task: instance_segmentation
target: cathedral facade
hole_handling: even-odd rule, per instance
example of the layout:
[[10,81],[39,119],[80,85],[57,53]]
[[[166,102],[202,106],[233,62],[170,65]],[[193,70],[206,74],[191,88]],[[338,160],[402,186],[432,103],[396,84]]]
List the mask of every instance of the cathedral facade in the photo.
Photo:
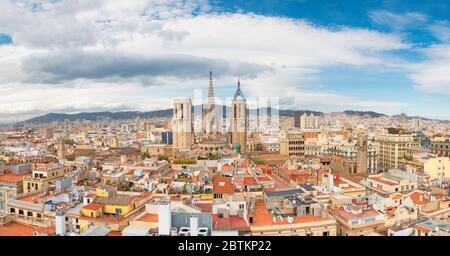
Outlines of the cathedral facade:
[[[239,80],[236,91],[231,104],[230,114],[228,118],[223,118],[223,106],[216,105],[215,101],[212,71],[209,75],[208,95],[206,100],[202,106],[201,130],[198,135],[194,130],[193,106],[190,98],[181,98],[173,100],[173,144],[174,154],[181,157],[200,159],[217,159],[226,156],[232,156],[245,153],[247,146],[247,129],[248,125],[247,110],[247,103],[240,86]],[[227,127],[225,122],[229,122]],[[222,129],[225,125],[227,129]]]

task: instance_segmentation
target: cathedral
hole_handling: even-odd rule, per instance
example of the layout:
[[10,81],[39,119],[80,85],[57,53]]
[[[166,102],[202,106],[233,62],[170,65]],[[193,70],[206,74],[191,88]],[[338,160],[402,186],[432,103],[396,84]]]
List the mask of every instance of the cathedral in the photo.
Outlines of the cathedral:
[[235,156],[246,153],[247,131],[248,122],[247,113],[247,103],[243,93],[240,87],[240,82],[238,79],[237,88],[231,103],[229,116],[223,118],[223,106],[215,104],[212,70],[209,75],[208,95],[206,100],[202,106],[201,125],[201,131],[196,134],[194,127],[194,118],[192,102],[190,98],[178,98],[173,101],[173,144],[174,154],[181,157],[196,159],[217,159],[229,156]]

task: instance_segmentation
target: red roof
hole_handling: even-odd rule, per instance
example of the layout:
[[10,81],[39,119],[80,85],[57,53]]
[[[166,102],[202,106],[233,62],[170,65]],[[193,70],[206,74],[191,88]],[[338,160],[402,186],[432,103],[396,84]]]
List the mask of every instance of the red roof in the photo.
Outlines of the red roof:
[[395,185],[399,185],[397,184],[399,183],[390,181],[380,178],[382,177],[370,177],[367,179],[371,179],[379,182],[382,183],[393,186]]
[[234,186],[233,186],[231,177],[215,176],[213,180],[213,189],[214,193],[222,193],[220,194],[227,193],[233,193],[234,191]]
[[429,201],[429,200],[425,198],[425,194],[421,192],[418,191],[411,193],[410,197],[414,204],[418,205],[422,205],[428,203]]
[[106,235],[109,236],[122,236],[122,233],[119,231],[111,231]]
[[[271,214],[266,208],[266,206],[264,202],[258,202],[257,201],[256,206],[254,211],[253,226],[263,226],[274,225],[289,224],[288,220],[287,218],[283,218],[283,220],[277,218],[275,224],[273,221],[274,215]],[[322,216],[304,215],[306,216],[298,216],[293,218],[293,223],[315,222],[318,221],[328,220],[329,218]]]
[[429,233],[432,231],[424,227],[417,225],[416,225],[412,228],[414,228],[425,233]]
[[212,203],[196,203],[195,206],[199,208],[202,212],[212,212]]
[[94,211],[98,210],[102,208],[102,204],[96,203],[91,203],[85,206],[83,206],[83,209],[93,210]]
[[0,182],[16,183],[17,182],[22,181],[24,177],[31,176],[30,174],[20,175],[15,174],[11,173],[6,173],[2,175],[0,175]]
[[33,231],[36,231],[41,233],[45,233],[49,235],[55,234],[55,227],[53,226],[47,228],[43,227],[35,227],[28,225],[23,224],[14,222],[13,222],[0,227],[0,236],[33,236]]
[[363,210],[362,213],[358,214],[355,214],[351,212],[348,212],[341,207],[341,208],[336,210],[336,214],[340,215],[342,217],[347,220],[357,219],[370,217],[374,217],[378,215],[378,212],[372,208],[373,209],[367,210]]
[[230,216],[227,218],[220,218],[216,215],[218,214],[213,214],[212,217],[212,221],[213,229],[216,230],[232,230],[246,228],[249,226],[246,221],[242,218],[240,218],[237,216]]
[[264,176],[256,178],[259,180],[257,181],[272,181],[272,179],[267,176]]
[[253,177],[244,177],[244,185],[249,186],[251,186],[258,185],[257,180]]
[[11,223],[4,226],[0,226],[0,236],[32,236],[33,234],[33,227],[17,223],[13,222],[15,223]]
[[138,219],[138,221],[149,222],[158,222],[158,214],[152,214],[148,213]]

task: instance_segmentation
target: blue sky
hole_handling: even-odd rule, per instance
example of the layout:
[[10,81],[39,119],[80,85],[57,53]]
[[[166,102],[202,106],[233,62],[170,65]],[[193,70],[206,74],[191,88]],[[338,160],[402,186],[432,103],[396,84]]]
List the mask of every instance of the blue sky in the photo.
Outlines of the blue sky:
[[12,40],[10,36],[6,34],[0,33],[0,45],[3,44],[11,44],[12,42]]
[[51,112],[151,110],[171,107],[172,97],[193,96],[196,89],[206,90],[209,69],[213,69],[218,97],[230,97],[233,93],[239,76],[245,95],[249,97],[279,97],[281,108],[323,111],[368,110],[391,114],[402,113],[450,120],[450,19],[450,3],[445,0],[398,1],[394,0],[343,0],[339,1],[321,0],[245,0],[155,0],[149,1],[91,0],[69,1],[63,0],[11,0],[0,2],[0,9],[5,11],[0,17],[0,73],[4,74],[0,79],[0,122],[16,121]]
[[[283,1],[257,0],[242,1],[236,0],[213,0],[212,2],[224,10],[231,12],[251,12],[262,15],[288,17],[294,19],[305,19],[319,26],[332,27],[344,27],[364,28],[381,31],[388,33],[397,33],[402,35],[406,41],[413,45],[413,49],[394,51],[388,53],[392,56],[413,62],[423,60],[423,55],[415,51],[444,42],[430,30],[430,26],[448,22],[450,18],[450,2],[446,1],[424,0],[407,1],[393,0],[346,0],[340,1],[318,0],[287,0]],[[424,92],[411,87],[411,82],[402,70],[394,69],[388,70],[384,69],[376,70],[343,65],[327,68],[323,72],[319,81],[322,86],[316,90],[321,91],[334,92],[361,97],[371,95],[372,99],[395,101],[399,99],[410,105],[399,109],[412,115],[419,114],[440,117],[439,109],[445,109],[450,111],[450,96]],[[388,13],[401,16],[410,13],[416,14],[424,19],[396,27],[394,23],[379,23],[372,17],[375,12]]]

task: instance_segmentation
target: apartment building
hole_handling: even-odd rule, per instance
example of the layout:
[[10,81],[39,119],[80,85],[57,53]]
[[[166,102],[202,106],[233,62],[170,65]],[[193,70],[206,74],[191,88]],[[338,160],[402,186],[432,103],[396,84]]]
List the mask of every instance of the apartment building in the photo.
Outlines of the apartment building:
[[305,148],[304,137],[302,133],[298,132],[289,132],[285,134],[285,137],[281,139],[280,144],[280,153],[281,155],[285,155],[293,157],[304,157],[305,155]]
[[431,153],[435,154],[442,157],[450,157],[450,138],[446,137],[436,137],[432,139],[431,140],[431,145],[430,147]]
[[347,203],[335,210],[335,217],[338,223],[338,235],[343,236],[360,236],[367,235],[375,231],[384,225],[384,215],[379,213],[366,201],[361,201],[353,200],[352,203]]
[[412,134],[404,130],[395,128],[388,128],[386,133],[378,135],[379,155],[379,159],[378,163],[380,171],[385,171],[392,168],[399,168],[400,166],[399,161],[405,157],[408,148],[415,147],[416,143]]

